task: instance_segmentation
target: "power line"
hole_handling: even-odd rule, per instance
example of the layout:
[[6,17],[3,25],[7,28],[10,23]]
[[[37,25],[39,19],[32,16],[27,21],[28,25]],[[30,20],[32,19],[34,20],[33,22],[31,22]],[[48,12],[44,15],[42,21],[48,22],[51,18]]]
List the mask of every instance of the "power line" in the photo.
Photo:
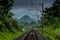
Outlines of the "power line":
[[[44,10],[44,3],[40,4],[31,4],[34,5],[43,5],[41,6],[42,8],[42,15],[44,18],[43,8]],[[43,25],[42,27],[42,35],[43,33]],[[41,11],[38,7],[37,9],[41,12]],[[42,21],[41,24],[42,26]]]

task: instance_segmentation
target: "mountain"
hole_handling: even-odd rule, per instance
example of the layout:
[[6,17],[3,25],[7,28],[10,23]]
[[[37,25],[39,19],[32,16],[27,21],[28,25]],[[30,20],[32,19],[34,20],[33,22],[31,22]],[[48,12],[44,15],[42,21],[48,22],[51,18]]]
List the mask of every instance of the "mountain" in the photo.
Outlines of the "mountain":
[[24,15],[20,20],[21,23],[30,23],[34,21],[32,18],[27,15]]

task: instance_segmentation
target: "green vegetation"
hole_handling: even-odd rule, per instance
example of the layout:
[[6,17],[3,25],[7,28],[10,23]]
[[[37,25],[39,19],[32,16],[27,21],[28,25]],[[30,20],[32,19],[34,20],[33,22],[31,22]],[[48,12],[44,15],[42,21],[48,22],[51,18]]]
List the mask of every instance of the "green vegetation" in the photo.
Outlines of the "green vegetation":
[[[39,31],[43,36],[49,37],[50,40],[56,40],[58,39],[54,37],[58,36],[56,35],[60,35],[60,31],[59,32],[60,28],[58,28],[55,30],[54,31],[53,26],[48,26],[50,27],[44,27],[44,30],[43,35],[42,32],[42,28],[39,29]],[[58,29],[58,30],[57,31],[57,29]],[[58,33],[59,33],[59,34],[58,34]]]
[[[9,1],[8,0],[0,0],[0,40],[12,40],[17,37],[22,35],[23,33],[27,31],[25,31],[23,32],[22,29],[24,27],[24,25],[22,25],[22,24],[18,23],[17,19],[15,19],[13,17],[15,15],[10,10],[11,10],[14,2],[13,0],[9,0]],[[39,30],[41,34],[41,31],[42,31],[42,27],[44,27],[43,31],[44,30],[43,36],[46,36],[50,38],[50,40],[60,40],[60,1],[59,0],[56,0],[50,8],[45,8],[44,12],[45,14],[44,13],[42,18],[42,23],[41,23],[41,26]],[[37,27],[39,25],[35,24],[35,22],[32,22],[32,26],[36,26]],[[40,26],[40,25],[39,26]]]
[[14,1],[12,0],[7,1],[9,0],[0,0],[0,40],[12,40],[17,37],[23,34],[24,32],[20,29],[24,26],[20,25],[20,23],[18,23],[18,21],[11,16],[14,16],[14,14],[10,11],[12,8]]
[[[44,13],[45,13],[42,19],[41,27],[44,27],[44,30],[43,28],[44,32],[43,35],[49,37],[50,39],[51,40],[60,40],[60,1],[59,0],[55,0],[57,1],[54,1],[53,6],[52,6],[49,8],[45,8]],[[41,33],[42,29],[41,31],[42,28],[38,29],[40,30]]]
[[25,32],[14,29],[14,32],[16,33],[6,32],[0,32],[0,40],[12,40],[22,35],[23,35],[23,33]]

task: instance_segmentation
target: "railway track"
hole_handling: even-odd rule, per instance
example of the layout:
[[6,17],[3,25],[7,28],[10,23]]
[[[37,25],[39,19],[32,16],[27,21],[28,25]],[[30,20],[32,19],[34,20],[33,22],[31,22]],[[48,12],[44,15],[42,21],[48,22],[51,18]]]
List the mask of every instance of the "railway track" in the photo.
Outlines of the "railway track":
[[13,40],[50,40],[46,37],[44,37],[40,35],[37,31],[37,29],[36,31],[33,27],[31,30],[20,37],[19,37]]

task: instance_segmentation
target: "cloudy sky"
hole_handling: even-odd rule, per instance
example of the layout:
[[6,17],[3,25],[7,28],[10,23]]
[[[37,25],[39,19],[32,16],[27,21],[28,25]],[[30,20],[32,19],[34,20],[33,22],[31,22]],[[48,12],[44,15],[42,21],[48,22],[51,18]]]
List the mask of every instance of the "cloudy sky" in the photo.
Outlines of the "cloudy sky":
[[[15,14],[14,18],[18,18],[19,20],[20,18],[25,15],[29,15],[31,18],[37,19],[37,15],[38,15],[38,17],[41,17],[41,12],[38,9],[40,9],[41,10],[41,5],[32,5],[32,4],[41,4],[41,3],[44,3],[44,7],[49,7],[52,6],[52,4],[54,0],[14,0],[14,6],[13,6],[11,11]],[[37,9],[37,8],[39,8]]]

